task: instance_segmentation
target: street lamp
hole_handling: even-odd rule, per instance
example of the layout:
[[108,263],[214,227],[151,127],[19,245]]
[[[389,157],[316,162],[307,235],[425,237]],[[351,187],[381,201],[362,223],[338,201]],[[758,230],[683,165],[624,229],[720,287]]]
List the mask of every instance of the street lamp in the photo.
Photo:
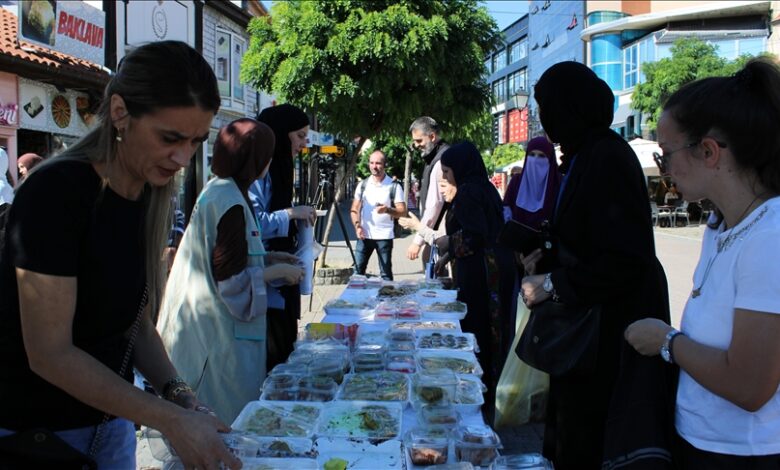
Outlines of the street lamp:
[[518,90],[510,99],[511,105],[510,110],[511,108],[522,109],[526,107],[529,99],[529,93],[524,90]]

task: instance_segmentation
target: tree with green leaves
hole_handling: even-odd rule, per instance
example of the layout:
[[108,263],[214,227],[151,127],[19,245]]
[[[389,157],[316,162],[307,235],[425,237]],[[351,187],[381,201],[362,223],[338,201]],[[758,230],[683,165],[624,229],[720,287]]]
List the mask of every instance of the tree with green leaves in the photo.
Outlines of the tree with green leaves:
[[[249,23],[250,45],[242,61],[241,80],[256,88],[272,92],[282,101],[297,105],[318,116],[320,129],[350,141],[357,136],[359,145],[380,135],[406,137],[410,123],[420,115],[430,115],[439,121],[447,135],[465,135],[491,104],[491,91],[484,81],[484,58],[499,42],[500,37],[494,20],[476,0],[293,0],[273,3],[270,17],[253,18]],[[345,185],[343,181],[337,181],[336,202],[341,199]],[[353,174],[357,154],[350,156],[347,174]],[[324,232],[327,238],[332,224],[333,206]]]
[[524,159],[525,155],[525,151],[521,145],[516,143],[510,143],[497,146],[489,157],[483,157],[483,159],[489,172],[490,172],[516,161]]
[[655,62],[642,64],[642,71],[646,77],[646,81],[637,85],[632,96],[632,108],[648,115],[647,123],[651,131],[655,129],[661,113],[662,106],[670,96],[682,86],[698,79],[714,76],[724,76],[731,75],[740,69],[752,56],[747,54],[731,61],[717,55],[717,46],[697,39],[683,38],[676,41],[671,48],[672,56]]

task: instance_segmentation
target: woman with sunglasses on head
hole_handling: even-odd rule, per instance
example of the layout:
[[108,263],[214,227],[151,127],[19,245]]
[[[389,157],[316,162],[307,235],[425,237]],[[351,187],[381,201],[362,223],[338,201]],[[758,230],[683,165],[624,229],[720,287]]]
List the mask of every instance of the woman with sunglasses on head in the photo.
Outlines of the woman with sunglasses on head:
[[684,311],[680,331],[661,321],[645,319],[628,326],[624,337],[643,355],[658,356],[681,367],[675,414],[676,429],[681,441],[679,461],[684,469],[780,468],[780,286],[780,185],[780,133],[776,130],[780,117],[780,68],[776,62],[764,58],[752,60],[733,77],[711,77],[688,84],[673,94],[665,104],[658,125],[662,172],[671,176],[687,200],[709,199],[717,208],[704,235],[699,263],[694,273],[692,290]]
[[[164,268],[161,258],[169,230],[174,175],[188,163],[207,136],[220,102],[216,79],[210,67],[197,51],[182,42],[164,41],[141,46],[125,56],[105,90],[99,114],[100,124],[64,153],[39,165],[19,188],[8,221],[5,247],[0,257],[0,397],[0,438],[42,444],[38,434],[25,441],[30,432],[43,427],[63,440],[63,449],[90,455],[100,468],[135,469],[135,423],[149,425],[166,435],[187,468],[218,469],[221,462],[231,468],[241,468],[241,462],[229,453],[218,433],[230,429],[211,414],[195,411],[206,408],[179,381],[152,321],[163,288]],[[46,461],[42,452],[18,455],[23,446],[4,446],[0,441],[0,466],[25,464],[22,468],[68,468],[63,462]],[[165,399],[159,398],[133,386],[133,369],[137,368]]]

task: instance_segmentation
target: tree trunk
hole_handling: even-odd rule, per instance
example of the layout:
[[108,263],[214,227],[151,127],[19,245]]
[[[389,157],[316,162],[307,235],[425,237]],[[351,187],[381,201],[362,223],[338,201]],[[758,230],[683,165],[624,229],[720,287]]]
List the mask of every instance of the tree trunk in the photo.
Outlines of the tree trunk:
[[404,175],[404,193],[406,200],[407,206],[410,199],[411,181],[411,170],[412,154],[411,150],[407,145],[406,150],[406,155]]
[[[323,237],[324,249],[318,261],[318,268],[326,266],[326,258],[329,242],[329,238],[333,225],[335,215],[334,211],[338,210],[338,205],[343,198],[344,193],[346,189],[347,179],[350,175],[354,174],[354,170],[359,156],[360,150],[366,140],[366,137],[360,137],[358,144],[350,157],[344,173],[336,184],[336,190],[334,199],[330,207]],[[344,234],[345,240],[349,234]]]

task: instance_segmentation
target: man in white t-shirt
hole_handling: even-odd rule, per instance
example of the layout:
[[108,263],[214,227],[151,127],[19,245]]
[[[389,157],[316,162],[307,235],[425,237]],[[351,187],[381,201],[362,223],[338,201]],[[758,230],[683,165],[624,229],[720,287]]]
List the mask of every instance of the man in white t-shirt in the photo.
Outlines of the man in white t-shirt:
[[351,218],[357,234],[355,274],[364,274],[369,258],[374,250],[378,252],[381,277],[386,280],[392,280],[392,254],[394,234],[394,220],[406,215],[406,206],[403,188],[385,173],[386,157],[382,151],[377,150],[370,155],[369,164],[371,175],[361,182],[357,187],[351,210]]

